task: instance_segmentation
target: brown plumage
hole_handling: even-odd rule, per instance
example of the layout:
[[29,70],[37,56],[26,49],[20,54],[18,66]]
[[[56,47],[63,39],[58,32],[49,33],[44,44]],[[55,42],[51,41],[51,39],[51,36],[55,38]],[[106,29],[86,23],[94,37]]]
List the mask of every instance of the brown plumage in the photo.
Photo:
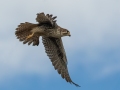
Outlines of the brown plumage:
[[42,36],[42,41],[44,45],[45,49],[46,52],[54,67],[58,72],[61,76],[64,79],[68,82],[73,84],[77,86],[79,86],[79,85],[73,82],[70,77],[68,72],[67,65],[67,59],[66,55],[62,41],[61,37],[66,36],[70,36],[70,32],[66,29],[62,28],[59,26],[57,24],[55,18],[56,20],[56,15],[54,18],[53,15],[46,14],[46,15],[43,13],[38,13],[37,15],[36,22],[37,20],[38,24],[33,24],[28,22],[22,23],[20,25],[19,24],[17,29],[16,27],[16,31],[15,34],[20,41],[23,41],[24,44],[28,43],[29,46],[32,42],[34,47],[36,44],[38,47],[39,43],[39,37]]

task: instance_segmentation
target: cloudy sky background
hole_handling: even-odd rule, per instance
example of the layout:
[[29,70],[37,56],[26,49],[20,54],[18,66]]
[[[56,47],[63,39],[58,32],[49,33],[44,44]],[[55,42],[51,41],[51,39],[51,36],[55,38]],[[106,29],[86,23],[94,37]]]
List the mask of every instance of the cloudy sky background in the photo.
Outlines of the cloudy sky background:
[[29,22],[36,23],[35,19],[37,13],[42,12],[52,14],[57,17],[57,23],[61,26],[68,29],[71,33],[72,37],[64,37],[63,40],[65,49],[67,54],[68,62],[68,67],[70,75],[73,81],[80,85],[82,90],[120,90],[120,0],[30,0],[1,0],[0,3],[0,62],[0,90],[49,90],[47,89],[54,90],[72,90],[79,89],[72,85],[71,85],[61,78],[54,69],[44,50],[41,39],[40,40],[40,46],[33,46],[23,45],[15,36],[15,29],[19,23],[25,22]]

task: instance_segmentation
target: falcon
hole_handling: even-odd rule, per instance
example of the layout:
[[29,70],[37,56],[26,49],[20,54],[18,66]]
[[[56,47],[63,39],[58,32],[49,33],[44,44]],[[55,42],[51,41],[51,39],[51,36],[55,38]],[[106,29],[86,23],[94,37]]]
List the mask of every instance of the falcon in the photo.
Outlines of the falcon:
[[66,81],[75,85],[79,87],[80,87],[80,86],[72,81],[69,74],[67,67],[67,59],[66,55],[62,41],[61,37],[66,36],[71,36],[69,31],[68,30],[61,27],[57,25],[56,20],[54,20],[58,17],[56,16],[52,17],[54,16],[51,14],[46,14],[46,15],[42,12],[43,13],[38,13],[36,19],[36,21],[39,23],[35,24],[27,22],[23,23],[20,23],[16,29],[15,34],[18,40],[23,41],[23,44],[26,44],[26,42],[29,46],[31,43],[34,47],[35,45],[38,46],[39,44],[39,38],[42,37],[42,41],[45,48],[45,53],[46,51],[47,55],[51,61],[55,69],[60,74],[62,78],[66,80]]

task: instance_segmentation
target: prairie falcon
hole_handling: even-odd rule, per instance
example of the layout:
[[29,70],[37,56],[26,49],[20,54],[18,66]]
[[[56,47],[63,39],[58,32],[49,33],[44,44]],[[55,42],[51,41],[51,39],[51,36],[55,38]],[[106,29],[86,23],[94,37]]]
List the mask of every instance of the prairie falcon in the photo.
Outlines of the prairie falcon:
[[69,74],[67,67],[67,59],[65,51],[63,45],[61,37],[66,36],[70,36],[70,32],[66,29],[62,28],[59,26],[57,24],[55,19],[58,17],[54,16],[54,18],[52,14],[46,14],[46,15],[42,12],[43,13],[38,13],[36,18],[37,24],[29,23],[30,22],[21,23],[16,29],[15,34],[20,41],[23,41],[23,45],[24,44],[28,43],[29,46],[32,42],[34,47],[36,44],[38,47],[39,43],[39,39],[40,35],[42,37],[42,41],[44,45],[45,49],[45,51],[47,54],[47,55],[51,61],[54,67],[58,72],[61,76],[64,79],[68,82],[73,84],[77,86],[79,86],[79,85],[73,82],[70,77]]

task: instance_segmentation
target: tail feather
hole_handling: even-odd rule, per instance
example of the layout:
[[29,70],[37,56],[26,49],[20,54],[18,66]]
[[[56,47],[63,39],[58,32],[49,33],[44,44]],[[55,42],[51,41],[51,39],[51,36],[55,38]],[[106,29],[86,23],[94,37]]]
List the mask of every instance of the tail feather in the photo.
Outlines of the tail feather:
[[15,36],[16,34],[17,39],[20,39],[18,40],[23,41],[23,45],[24,44],[28,43],[29,46],[32,42],[34,47],[36,44],[38,47],[39,43],[39,36],[37,36],[37,35],[32,37],[27,40],[26,41],[26,37],[30,35],[31,33],[31,31],[33,28],[39,26],[36,24],[34,24],[27,22],[23,23],[22,23],[19,25],[18,26],[16,29]]

